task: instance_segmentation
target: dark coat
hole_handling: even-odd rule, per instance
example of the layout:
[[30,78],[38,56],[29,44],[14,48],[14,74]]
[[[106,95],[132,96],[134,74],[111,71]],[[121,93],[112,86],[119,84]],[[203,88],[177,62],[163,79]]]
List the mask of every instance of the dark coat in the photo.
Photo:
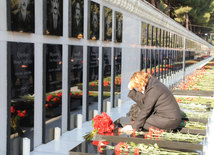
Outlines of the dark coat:
[[132,126],[133,128],[137,130],[141,127],[148,130],[149,127],[152,126],[162,129],[174,129],[178,127],[181,121],[181,116],[180,109],[174,97],[167,87],[158,80],[155,78],[151,77],[145,89],[145,93],[143,95],[142,93],[135,90],[130,90],[128,96],[135,101],[140,108],[141,110],[137,118]]

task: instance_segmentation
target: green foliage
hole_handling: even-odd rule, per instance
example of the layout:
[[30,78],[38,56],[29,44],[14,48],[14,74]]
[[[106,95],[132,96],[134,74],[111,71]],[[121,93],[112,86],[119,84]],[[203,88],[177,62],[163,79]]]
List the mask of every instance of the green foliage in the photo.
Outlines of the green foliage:
[[[186,14],[188,14],[189,18],[189,24],[194,25],[205,26],[209,26],[209,27],[213,25],[214,27],[214,0],[168,0],[161,0],[160,5],[160,9],[167,14],[172,18],[181,24],[185,26],[186,22]],[[207,33],[212,31],[212,28],[196,27],[192,27],[192,30],[197,33]]]

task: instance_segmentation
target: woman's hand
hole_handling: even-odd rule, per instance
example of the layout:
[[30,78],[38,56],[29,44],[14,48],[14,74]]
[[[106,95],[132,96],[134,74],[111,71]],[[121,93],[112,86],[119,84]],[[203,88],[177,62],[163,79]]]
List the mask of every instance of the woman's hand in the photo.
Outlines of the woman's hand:
[[131,135],[133,133],[133,129],[131,125],[127,125],[121,129],[121,132],[123,132],[127,134],[127,135]]

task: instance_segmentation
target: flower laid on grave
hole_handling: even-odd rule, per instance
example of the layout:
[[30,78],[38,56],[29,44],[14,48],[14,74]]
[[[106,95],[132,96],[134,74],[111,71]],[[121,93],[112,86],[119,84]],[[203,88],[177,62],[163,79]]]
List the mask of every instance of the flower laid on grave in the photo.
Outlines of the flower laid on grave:
[[99,146],[99,143],[98,146],[98,151],[101,153],[103,153],[104,150],[114,150],[116,155],[127,154],[127,155],[130,154],[136,155],[143,154],[150,154],[148,155],[154,154],[152,155],[161,154],[179,155],[196,155],[199,153],[195,152],[185,152],[161,148],[155,143],[153,146],[152,144],[146,145],[142,143],[138,144],[136,144],[133,142],[128,143],[124,142],[120,142],[116,145],[110,145],[108,144],[110,143],[101,141]]
[[101,154],[102,152],[103,154],[102,147],[105,146],[109,144],[109,142],[105,141],[93,141],[92,144],[96,146],[98,146],[98,150]]
[[190,128],[193,129],[206,130],[206,124],[198,122],[188,121],[181,121],[180,127]]
[[182,108],[190,110],[203,112],[210,111],[210,107],[209,109],[206,105],[197,104],[193,103],[185,104],[181,103],[180,102],[179,107]]
[[83,37],[83,34],[78,34],[77,38],[80,39],[84,38]]
[[[157,128],[155,129],[152,125],[147,133],[147,131],[138,131],[134,130],[133,133],[133,137],[135,137],[139,135],[143,135],[145,139],[154,140],[159,140],[176,141],[183,141],[193,143],[199,143],[203,141],[206,136],[199,135],[187,134],[180,133],[179,131],[177,132],[167,132],[162,129],[161,130]],[[121,131],[122,130],[118,129],[118,135],[121,135]]]
[[208,119],[210,115],[210,112],[192,112],[184,111],[186,112],[182,111],[182,118],[188,118],[203,119]]
[[84,139],[88,140],[92,140],[95,135],[97,134],[112,133],[114,131],[115,127],[115,126],[110,116],[109,116],[105,113],[103,111],[101,115],[96,115],[92,120],[92,127],[94,127],[93,131],[88,134],[84,136]]
[[214,99],[210,98],[202,97],[193,97],[195,98],[191,97],[177,97],[176,95],[176,100],[178,103],[189,104],[191,103],[203,105],[207,105],[213,107],[214,107]]
[[[205,67],[210,65],[207,65],[203,67],[199,70],[196,70],[193,74],[186,76],[185,75],[185,80],[184,80],[173,89],[188,90],[198,90],[209,91],[213,91],[214,87],[214,82],[209,80],[212,79],[214,72],[214,67],[209,68],[208,66],[209,70],[205,69],[208,67]],[[212,61],[211,63],[213,63]]]

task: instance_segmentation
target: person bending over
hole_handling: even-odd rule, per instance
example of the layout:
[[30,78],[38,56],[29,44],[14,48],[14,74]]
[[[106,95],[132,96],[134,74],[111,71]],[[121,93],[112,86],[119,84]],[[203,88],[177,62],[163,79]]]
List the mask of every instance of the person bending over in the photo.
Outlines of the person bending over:
[[181,121],[181,115],[179,106],[176,101],[174,97],[167,87],[163,84],[157,79],[151,76],[149,73],[145,73],[144,71],[139,71],[141,72],[135,72],[131,78],[131,79],[128,86],[129,90],[130,90],[128,96],[129,97],[136,102],[136,105],[139,109],[133,124],[132,125],[128,125],[123,128],[122,127],[122,131],[129,131],[134,129],[139,130],[139,128],[142,128],[147,130],[152,126],[156,127],[156,128],[169,130],[170,129],[176,129],[179,125]]

